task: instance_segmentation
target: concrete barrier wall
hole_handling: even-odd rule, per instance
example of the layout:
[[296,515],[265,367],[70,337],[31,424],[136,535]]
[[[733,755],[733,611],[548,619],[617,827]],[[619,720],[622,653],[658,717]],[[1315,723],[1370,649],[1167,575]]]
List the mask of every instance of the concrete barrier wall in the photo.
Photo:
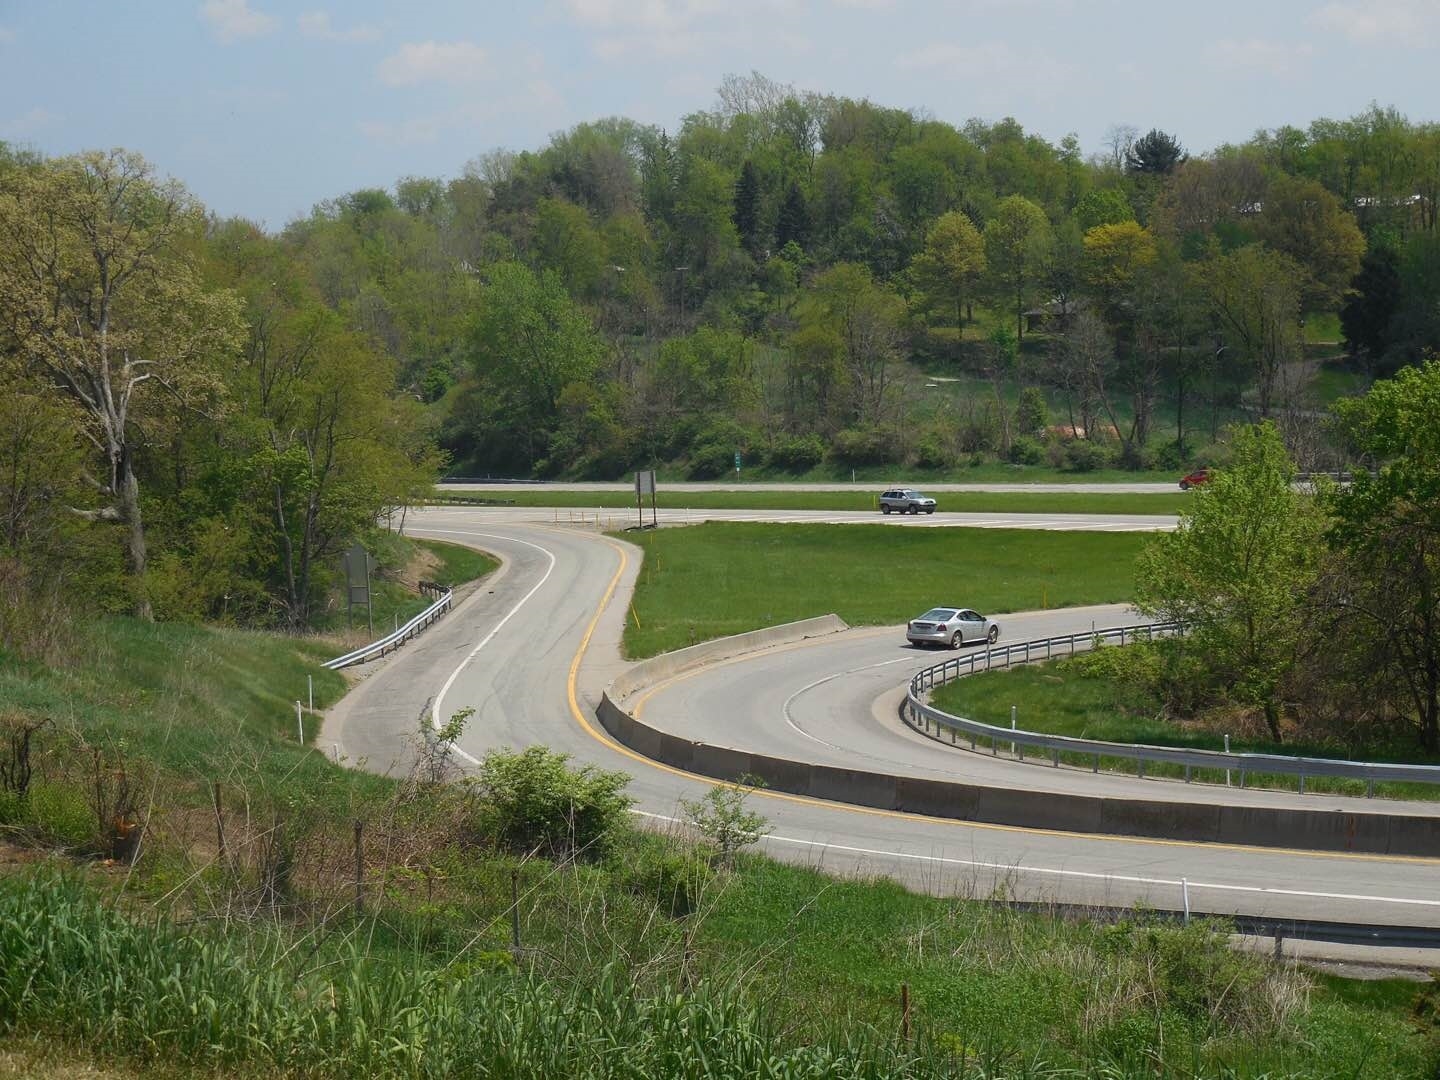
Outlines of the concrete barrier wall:
[[1311,850],[1440,857],[1440,818],[1321,810],[1244,807],[1033,792],[851,770],[782,759],[691,741],[649,727],[627,714],[606,691],[596,712],[603,727],[621,743],[659,762],[713,779],[734,782],[750,777],[773,790],[834,802],[976,822],[1084,833]]
[[640,689],[668,679],[700,665],[756,651],[773,645],[786,644],[844,631],[849,626],[837,615],[832,614],[704,642],[642,661],[615,679],[607,691],[615,702],[622,701]]

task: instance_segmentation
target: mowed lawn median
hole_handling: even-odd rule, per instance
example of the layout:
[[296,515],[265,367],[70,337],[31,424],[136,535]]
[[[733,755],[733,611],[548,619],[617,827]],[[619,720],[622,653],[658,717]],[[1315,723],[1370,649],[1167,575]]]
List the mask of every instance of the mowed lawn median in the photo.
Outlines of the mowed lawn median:
[[644,658],[697,642],[834,612],[853,625],[897,625],[937,604],[959,604],[988,614],[1129,600],[1133,587],[1133,564],[1147,534],[973,529],[905,529],[881,527],[712,523],[692,527],[625,534],[645,552],[626,629],[625,650],[631,658]]

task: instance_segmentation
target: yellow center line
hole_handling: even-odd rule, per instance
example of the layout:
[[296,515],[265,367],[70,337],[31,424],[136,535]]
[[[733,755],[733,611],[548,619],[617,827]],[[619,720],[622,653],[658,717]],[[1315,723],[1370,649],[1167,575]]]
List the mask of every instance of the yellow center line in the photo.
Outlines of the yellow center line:
[[[1189,841],[1078,832],[934,817],[908,812],[860,806],[760,788],[746,789],[757,796],[803,806],[818,807],[885,819],[920,822],[1003,833],[1163,847],[1361,861],[1427,865],[1437,861],[1426,857],[1342,852],[1329,852],[1225,843]],[[597,742],[639,764],[678,777],[716,787],[734,787],[738,785],[674,767],[647,757],[622,744],[592,723],[580,706],[577,691],[578,672],[599,621],[613,596],[628,564],[628,555],[623,547],[606,537],[600,538],[619,555],[619,564],[587,628],[570,666],[567,683],[568,704],[573,717],[582,730]]]

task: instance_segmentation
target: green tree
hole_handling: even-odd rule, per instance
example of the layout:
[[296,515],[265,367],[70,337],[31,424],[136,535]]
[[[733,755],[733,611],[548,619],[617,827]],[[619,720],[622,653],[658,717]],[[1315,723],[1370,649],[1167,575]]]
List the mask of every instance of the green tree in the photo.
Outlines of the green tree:
[[924,249],[911,264],[911,273],[915,283],[932,302],[953,304],[957,329],[963,330],[965,322],[965,301],[970,298],[986,267],[984,239],[969,217],[962,211],[951,211],[937,219],[927,235]]
[[1210,483],[1195,491],[1190,510],[1182,514],[1176,531],[1154,537],[1139,555],[1136,574],[1136,607],[1146,615],[1183,622],[1198,654],[1206,658],[1216,687],[1225,687],[1236,701],[1261,709],[1272,739],[1281,741],[1281,688],[1307,638],[1308,609],[1304,599],[1316,579],[1325,523],[1311,499],[1293,489],[1295,469],[1273,424],[1262,424],[1234,429],[1232,464],[1214,474]]
[[1342,587],[1336,599],[1340,618],[1357,620],[1357,633],[1378,645],[1370,654],[1370,664],[1387,676],[1385,683],[1395,688],[1395,708],[1413,719],[1421,745],[1430,753],[1440,752],[1440,361],[1400,370],[1393,379],[1377,382],[1363,398],[1342,400],[1334,406],[1339,426],[1353,449],[1377,463],[1377,472],[1356,474],[1348,486],[1333,491],[1326,502],[1335,520],[1330,539],[1343,558]]
[[753,162],[748,159],[743,164],[735,186],[732,219],[742,246],[753,257],[758,257],[761,248],[760,237],[760,185],[758,175]]
[[1370,248],[1362,260],[1360,270],[1353,282],[1353,292],[1342,308],[1340,314],[1342,334],[1351,358],[1379,359],[1387,352],[1390,343],[1391,323],[1399,306],[1401,295],[1401,282],[1398,253],[1390,246]]
[[810,241],[811,220],[805,196],[798,183],[792,182],[787,188],[779,209],[776,226],[776,246],[782,249],[792,242],[804,250]]
[[864,425],[878,425],[885,420],[894,389],[894,366],[898,356],[905,313],[903,302],[891,289],[875,282],[868,268],[843,262],[815,277],[811,304],[802,318],[798,337],[808,350],[810,341],[818,337],[831,341],[848,380],[850,419]]
[[1306,270],[1301,304],[1306,311],[1334,311],[1343,301],[1360,266],[1365,247],[1365,240],[1353,216],[1342,207],[1338,199],[1315,181],[1281,176],[1270,184],[1257,225],[1258,236],[1271,248],[1292,258]]
[[548,272],[537,276],[522,264],[510,262],[491,266],[469,342],[477,379],[496,394],[494,418],[500,423],[508,439],[517,440],[530,467],[547,451],[549,438],[559,420],[559,401],[562,390],[570,383],[588,381],[596,375],[605,348],[586,315],[571,300],[558,278]]
[[135,611],[150,618],[153,608],[145,593],[147,547],[137,462],[147,445],[163,440],[187,410],[215,409],[220,391],[219,370],[238,345],[240,330],[238,303],[232,295],[204,288],[192,254],[204,221],[202,208],[176,181],[161,181],[139,155],[116,151],[81,155],[5,172],[0,187],[0,328],[21,368],[73,403],[84,422],[82,430],[101,464],[92,484],[103,505],[79,511],[91,520],[118,522],[125,528],[127,565],[135,588]]
[[1157,129],[1152,129],[1148,133],[1131,143],[1124,156],[1127,171],[1144,175],[1168,175],[1187,158],[1182,146],[1175,137]]
[[1306,272],[1289,257],[1261,246],[1255,243],[1230,254],[1211,257],[1196,273],[1227,343],[1254,369],[1258,382],[1260,417],[1270,417],[1280,373],[1288,362],[1300,358],[1302,343],[1300,328],[1301,292]]
[[1014,195],[1001,200],[984,230],[984,246],[995,293],[1007,302],[1015,317],[1017,338],[1023,338],[1023,314],[1044,273],[1046,257],[1051,247],[1052,235],[1048,220],[1040,207],[1022,196]]
[[1099,188],[1088,192],[1081,197],[1074,210],[1074,216],[1082,231],[1086,232],[1100,225],[1113,225],[1134,220],[1134,211],[1124,193],[1116,188]]

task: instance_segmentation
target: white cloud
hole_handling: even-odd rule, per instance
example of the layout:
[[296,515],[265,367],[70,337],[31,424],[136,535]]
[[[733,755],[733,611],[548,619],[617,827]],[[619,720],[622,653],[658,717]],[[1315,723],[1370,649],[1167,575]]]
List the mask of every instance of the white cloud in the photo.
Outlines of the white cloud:
[[481,47],[469,42],[427,42],[403,44],[398,51],[383,59],[378,66],[377,72],[382,81],[393,86],[412,85],[427,82],[463,83],[476,81],[488,75],[488,55]]
[[58,115],[42,107],[35,107],[22,115],[0,123],[0,136],[12,139],[26,139],[34,136],[60,119]]
[[1303,68],[1314,55],[1314,48],[1308,43],[1293,44],[1251,38],[1242,40],[1223,39],[1206,50],[1213,63],[1232,70],[1256,72],[1281,77],[1292,75]]
[[410,146],[436,142],[439,137],[442,125],[440,119],[435,117],[419,117],[400,122],[378,121],[361,121],[357,127],[370,140],[393,146]]
[[378,29],[368,24],[360,24],[345,30],[336,29],[332,24],[329,13],[324,11],[312,11],[300,14],[297,21],[300,31],[304,36],[325,40],[347,42],[364,42],[378,40],[381,36]]
[[259,36],[269,33],[275,28],[276,21],[273,16],[250,8],[247,0],[207,0],[199,9],[200,16],[209,22],[216,37],[221,41],[227,43],[245,38]]
[[563,8],[581,28],[598,33],[591,47],[600,58],[614,61],[629,55],[669,57],[698,54],[726,46],[752,48],[761,43],[786,45],[776,39],[777,25],[787,17],[803,12],[803,0],[564,0]]
[[1009,45],[998,42],[980,43],[963,45],[943,42],[935,42],[899,56],[895,62],[900,68],[908,70],[927,70],[944,69],[947,73],[967,78],[1013,73],[1022,60]]
[[1321,28],[1339,33],[1353,41],[1363,43],[1390,41],[1412,47],[1426,45],[1440,27],[1440,6],[1432,0],[1350,0],[1346,2],[1331,2],[1313,12],[1310,20]]

